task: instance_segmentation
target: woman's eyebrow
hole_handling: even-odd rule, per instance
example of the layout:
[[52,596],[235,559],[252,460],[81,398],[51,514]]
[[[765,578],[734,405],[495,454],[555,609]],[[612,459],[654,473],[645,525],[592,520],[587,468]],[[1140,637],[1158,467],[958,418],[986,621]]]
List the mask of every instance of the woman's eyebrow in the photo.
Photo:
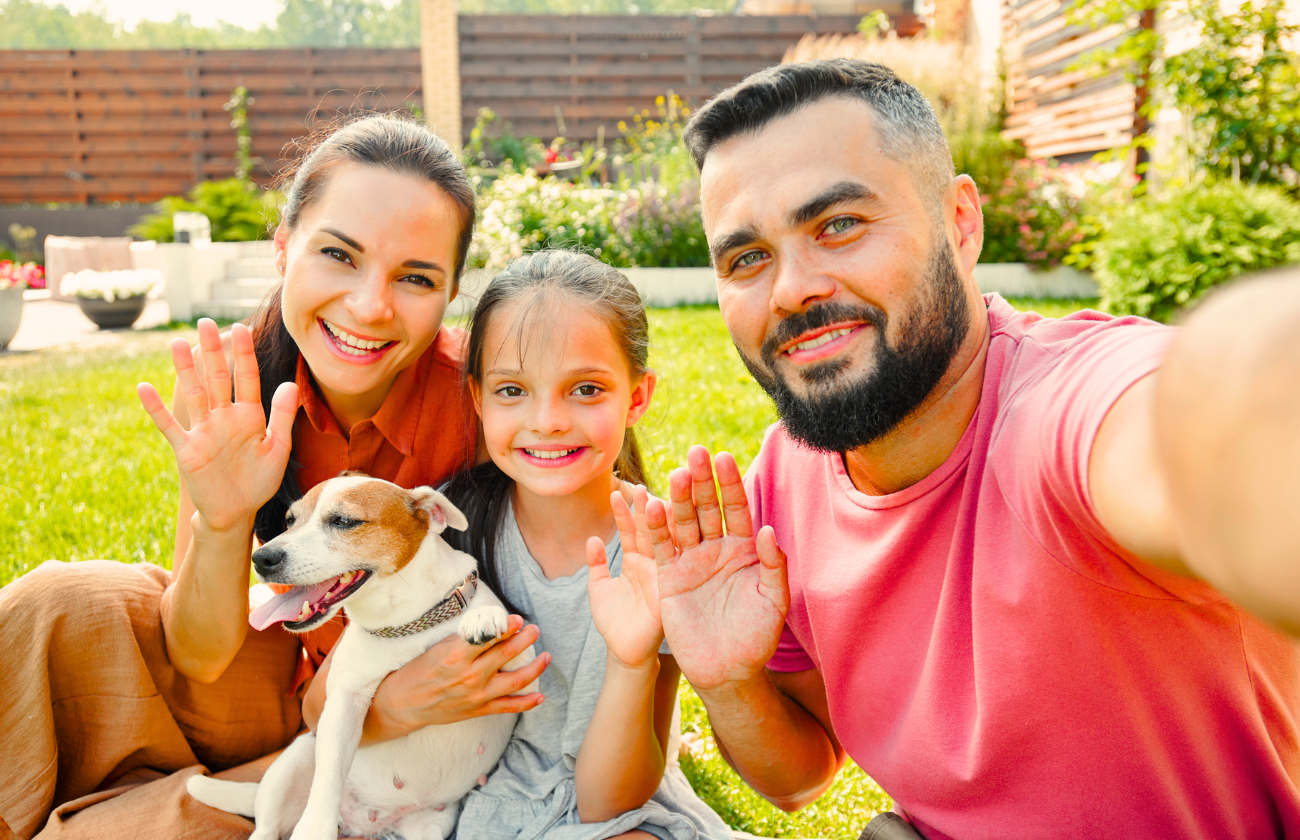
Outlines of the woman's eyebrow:
[[342,241],[360,253],[365,253],[364,247],[354,240],[346,235],[336,230],[322,227],[322,231]]
[[422,269],[446,273],[443,267],[436,263],[418,260],[408,260],[402,264],[402,267]]

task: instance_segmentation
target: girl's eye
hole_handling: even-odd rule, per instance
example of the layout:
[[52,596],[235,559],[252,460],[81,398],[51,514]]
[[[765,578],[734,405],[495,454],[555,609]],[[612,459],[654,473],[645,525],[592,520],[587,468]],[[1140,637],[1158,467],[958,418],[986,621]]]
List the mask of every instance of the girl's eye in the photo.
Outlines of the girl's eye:
[[845,232],[858,223],[856,218],[848,216],[842,216],[830,220],[824,228],[824,232],[833,234]]
[[321,249],[321,253],[326,255],[338,261],[352,264],[352,258],[347,252],[339,248],[330,246]]
[[518,386],[508,385],[498,389],[496,393],[500,396],[511,398],[519,397],[523,395],[523,389]]
[[578,395],[584,397],[592,397],[596,396],[601,392],[601,388],[599,386],[592,384],[583,384],[574,389],[574,392]]

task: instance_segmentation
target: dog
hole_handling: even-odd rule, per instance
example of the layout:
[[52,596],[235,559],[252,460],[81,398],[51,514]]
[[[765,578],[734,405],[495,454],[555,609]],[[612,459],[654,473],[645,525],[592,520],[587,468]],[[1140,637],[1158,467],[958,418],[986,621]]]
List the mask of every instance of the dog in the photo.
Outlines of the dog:
[[[298,634],[319,626],[342,608],[350,622],[336,646],[327,680],[327,699],[315,733],[301,734],[273,763],[259,784],[228,782],[198,775],[187,780],[187,790],[195,799],[222,810],[256,818],[255,840],[335,840],[340,835],[427,840],[444,840],[454,829],[461,799],[495,766],[511,735],[517,714],[487,715],[447,725],[428,726],[402,738],[358,748],[366,712],[382,679],[455,631],[470,644],[483,644],[507,629],[507,614],[498,596],[476,581],[477,563],[470,555],[454,550],[438,536],[447,527],[466,530],[468,520],[443,495],[426,486],[407,491],[388,482],[353,472],[317,485],[288,510],[285,532],[254,551],[253,562],[260,581],[294,586],[251,612],[250,625],[259,630],[278,622]],[[508,663],[504,670],[515,670],[535,658],[531,647]]]

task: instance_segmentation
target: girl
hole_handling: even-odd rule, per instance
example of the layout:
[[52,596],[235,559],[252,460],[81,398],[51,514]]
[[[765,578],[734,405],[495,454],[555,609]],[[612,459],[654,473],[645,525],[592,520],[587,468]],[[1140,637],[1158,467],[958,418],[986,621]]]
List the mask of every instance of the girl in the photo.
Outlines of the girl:
[[[304,702],[294,690],[310,676],[341,631],[335,626],[300,641],[278,628],[257,634],[248,628],[250,547],[282,530],[286,505],[301,492],[344,469],[358,469],[408,487],[440,483],[475,457],[476,437],[472,412],[460,386],[465,334],[440,326],[464,265],[474,219],[474,197],[464,170],[447,145],[418,123],[374,116],[351,123],[311,146],[288,180],[282,220],[274,236],[276,266],[284,279],[248,328],[237,324],[223,340],[212,321],[200,321],[198,348],[173,343],[178,385],[170,412],[151,385],[140,385],[140,399],[176,455],[181,487],[172,574],[150,564],[48,563],[0,593],[0,667],[13,696],[0,710],[0,826],[26,839],[49,824],[42,836],[131,837],[247,837],[252,823],[194,803],[183,791],[186,775],[245,763],[281,747],[320,710],[324,679],[312,680]],[[371,737],[415,722],[449,722],[478,714],[526,709],[541,696],[509,697],[536,677],[546,661],[503,675],[497,669],[537,637],[516,619],[508,640],[477,649],[452,638],[384,681],[367,726]],[[233,771],[233,778],[257,779],[266,762]]]
[[[552,658],[540,681],[544,703],[522,715],[498,768],[466,801],[457,830],[458,840],[537,838],[592,840],[609,837],[730,838],[729,829],[694,794],[677,766],[665,760],[679,672],[663,643],[653,557],[637,555],[634,542],[621,542],[614,509],[630,532],[631,515],[619,490],[623,482],[644,483],[641,458],[631,427],[647,412],[656,376],[647,369],[647,319],[638,293],[623,274],[586,255],[548,250],[517,260],[489,284],[473,316],[466,371],[490,461],[455,478],[446,491],[471,522],[464,535],[448,532],[461,548],[479,557],[484,580],[541,628],[538,647]],[[637,510],[644,511],[645,490],[636,488]]]

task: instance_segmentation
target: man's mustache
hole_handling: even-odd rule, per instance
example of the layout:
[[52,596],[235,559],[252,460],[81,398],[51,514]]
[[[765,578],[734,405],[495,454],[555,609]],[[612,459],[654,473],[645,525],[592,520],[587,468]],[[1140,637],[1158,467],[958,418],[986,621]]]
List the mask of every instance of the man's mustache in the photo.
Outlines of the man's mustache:
[[828,302],[814,305],[804,312],[791,314],[782,320],[764,341],[761,347],[761,354],[765,363],[770,367],[775,363],[781,346],[808,332],[846,321],[864,321],[874,326],[883,339],[887,318],[883,310],[869,304],[853,305],[835,302]]

